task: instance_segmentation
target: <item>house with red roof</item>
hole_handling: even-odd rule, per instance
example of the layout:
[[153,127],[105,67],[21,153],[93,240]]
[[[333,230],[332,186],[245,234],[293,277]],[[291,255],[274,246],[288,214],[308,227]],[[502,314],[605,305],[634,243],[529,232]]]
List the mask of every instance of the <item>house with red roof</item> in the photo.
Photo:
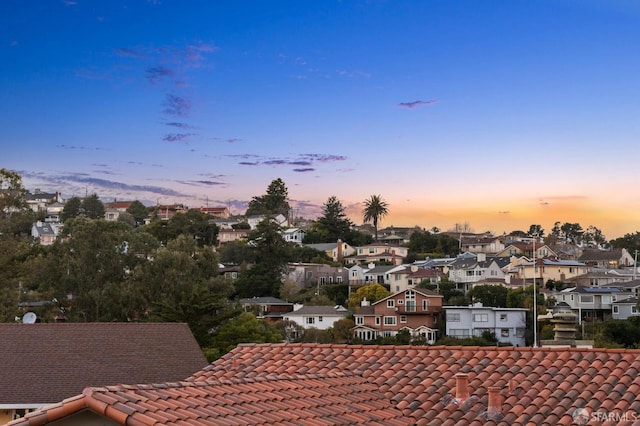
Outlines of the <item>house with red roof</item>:
[[83,392],[14,421],[8,426],[73,425],[229,425],[233,424],[324,425],[436,425],[455,426],[570,425],[583,424],[606,425],[640,425],[640,350],[606,349],[433,346],[388,346],[282,343],[277,344],[242,344],[218,360],[182,381],[152,384],[88,387]]
[[370,304],[366,300],[354,315],[356,325],[353,330],[354,336],[364,341],[370,341],[382,337],[391,337],[404,330],[408,331],[413,338],[421,338],[430,343],[434,343],[436,339],[437,325],[438,318],[442,312],[442,296],[429,290],[423,289],[407,289]]

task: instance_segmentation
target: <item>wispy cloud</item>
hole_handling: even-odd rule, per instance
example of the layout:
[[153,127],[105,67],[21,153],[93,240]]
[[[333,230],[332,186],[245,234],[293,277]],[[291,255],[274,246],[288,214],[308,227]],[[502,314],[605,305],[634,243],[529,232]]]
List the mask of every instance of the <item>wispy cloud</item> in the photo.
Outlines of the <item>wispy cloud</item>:
[[173,75],[173,71],[167,67],[161,66],[151,67],[146,69],[145,74],[146,72],[146,79],[152,84],[158,84],[160,80],[161,80],[165,77],[169,77]]
[[257,166],[261,164],[258,162],[251,162],[245,161],[241,161],[237,163],[240,165],[247,166]]
[[402,102],[398,104],[397,105],[397,106],[402,108],[413,109],[420,106],[432,105],[438,102],[437,100],[429,100],[425,101],[419,100],[415,100],[417,101],[407,102]]
[[72,150],[84,150],[103,151],[108,151],[108,149],[97,147],[78,146],[72,145],[58,144],[60,145],[56,145],[56,148]]
[[294,168],[293,171],[295,172],[299,172],[301,173],[312,172],[316,170],[313,168]]
[[200,42],[200,43],[191,45],[187,45],[184,50],[184,56],[187,67],[197,68],[201,67],[205,59],[205,53],[212,53],[218,50],[216,46],[210,43],[206,43]]
[[179,128],[184,129],[194,129],[195,127],[189,124],[180,122],[166,122],[165,125]]
[[169,142],[184,142],[184,141],[192,136],[197,135],[193,133],[173,133],[165,135],[162,139],[162,140]]
[[64,0],[62,3],[66,6],[74,6],[78,4],[78,2],[69,0]]
[[[243,165],[260,166],[258,165],[269,166],[313,166],[314,163],[326,163],[338,161],[344,161],[349,158],[345,156],[329,154],[300,154],[295,159],[287,158],[266,158],[251,154],[245,154],[241,155],[228,155],[228,157],[239,158],[246,160],[251,159],[256,161],[242,161],[237,164]],[[292,169],[297,172],[306,172],[316,170],[312,167],[304,167]]]
[[183,117],[187,116],[191,108],[191,104],[189,100],[183,97],[178,96],[173,94],[167,94],[164,102],[165,108],[163,111],[163,113],[173,116]]
[[348,157],[342,155],[324,154],[302,154],[301,157],[305,158],[309,158],[314,161],[323,162],[325,162],[344,161],[348,159]]

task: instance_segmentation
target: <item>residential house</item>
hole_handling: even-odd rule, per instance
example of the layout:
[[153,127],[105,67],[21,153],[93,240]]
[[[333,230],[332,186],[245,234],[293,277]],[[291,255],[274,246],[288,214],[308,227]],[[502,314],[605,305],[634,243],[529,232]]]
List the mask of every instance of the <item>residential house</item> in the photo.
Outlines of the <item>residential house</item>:
[[37,188],[36,188],[33,193],[29,193],[25,194],[25,201],[28,207],[33,211],[37,213],[46,211],[48,206],[53,203],[62,203],[63,201],[61,193],[57,192],[53,193],[48,193],[44,192]]
[[630,298],[633,294],[615,287],[606,287],[602,288],[596,287],[576,287],[565,289],[559,292],[555,292],[554,295],[558,303],[564,302],[568,304],[571,309],[577,316],[579,322],[610,319],[612,312],[612,304],[618,300]]
[[292,311],[294,307],[294,304],[274,297],[254,297],[252,298],[244,298],[239,300],[240,304],[245,311],[254,313],[258,319],[265,319],[275,321],[283,318],[284,315]]
[[535,252],[535,258],[554,257],[558,257],[555,251],[553,251],[550,247],[543,243],[535,243],[531,241],[512,241],[501,251],[497,252],[495,257],[516,257],[525,256],[531,260],[534,256],[534,250]]
[[578,275],[565,280],[565,283],[570,287],[588,286],[597,287],[613,285],[617,285],[634,279],[633,271],[628,269],[611,269],[595,268],[591,267],[585,274]]
[[505,246],[501,237],[480,235],[477,236],[473,235],[463,235],[460,241],[460,248],[462,252],[481,253],[494,255],[504,250]]
[[516,278],[522,278],[531,282],[535,279],[539,285],[544,285],[548,280],[557,281],[564,281],[577,276],[586,274],[589,270],[588,266],[581,262],[573,260],[565,260],[554,258],[536,258],[535,263],[532,261],[523,261],[516,266]]
[[304,246],[323,252],[330,258],[335,262],[343,263],[346,257],[352,256],[356,251],[356,249],[347,243],[342,241],[340,239],[335,243],[327,243],[305,244]]
[[252,230],[246,229],[231,229],[223,228],[219,229],[217,239],[218,237],[218,246],[221,246],[230,242],[242,240],[246,240],[247,237]]
[[399,265],[401,266],[391,268],[388,272],[390,291],[396,293],[415,287],[424,281],[425,282],[432,284],[434,284],[438,289],[441,275],[436,270],[432,269],[419,268],[417,265]]
[[159,205],[155,206],[153,212],[152,216],[156,215],[155,216],[161,220],[169,221],[174,215],[187,212],[188,208],[182,204],[172,204],[170,205]]
[[633,279],[628,281],[620,282],[609,284],[603,287],[613,287],[618,289],[622,292],[627,292],[636,297],[640,297],[640,279]]
[[286,242],[293,243],[297,245],[302,245],[306,233],[303,229],[299,228],[289,228],[281,231],[281,235]]
[[126,213],[127,210],[131,205],[133,201],[112,201],[114,202],[104,203],[105,213],[105,220],[110,221],[117,221],[122,213]]
[[349,311],[344,307],[340,305],[334,306],[301,306],[291,312],[286,313],[283,317],[284,320],[292,321],[304,329],[313,328],[320,330],[326,330],[333,327],[336,321],[344,319],[349,315]]
[[373,269],[375,266],[374,264],[362,265],[357,264],[348,268],[349,277],[348,281],[350,290],[353,287],[358,287],[366,284],[365,281],[365,274],[369,269]]
[[156,383],[182,380],[207,365],[207,361],[187,325],[179,323],[105,323],[0,323],[0,334],[2,341],[0,348],[0,425],[19,417],[30,411],[64,400],[80,393],[88,386],[108,386],[123,383]]
[[287,263],[287,269],[286,278],[296,283],[299,288],[319,287],[334,284],[348,283],[349,271],[346,267],[314,263]]
[[231,215],[228,207],[222,206],[224,207],[199,207],[195,209],[209,215],[216,219],[224,220],[229,219]]
[[630,297],[620,300],[614,301],[612,304],[612,319],[628,319],[629,317],[636,316],[640,315],[640,313],[638,310],[638,296]]
[[374,340],[379,337],[389,337],[397,335],[401,331],[406,330],[414,338],[420,338],[431,344],[435,342],[437,335],[437,324],[438,318],[442,311],[442,296],[429,290],[423,289],[409,289],[389,296],[383,299],[370,304],[366,300],[354,315],[356,325],[353,330],[354,336],[365,341]]
[[614,349],[427,346],[401,346],[278,343],[274,344],[241,344],[224,356],[181,382],[86,388],[83,393],[31,414],[9,426],[124,424],[357,424],[398,426],[403,425],[514,425],[637,424],[638,402],[637,396],[640,383],[640,351],[633,349]]
[[384,244],[376,243],[356,248],[356,255],[345,259],[348,264],[388,263],[386,264],[400,265],[408,255],[408,247],[395,246]]
[[42,245],[49,245],[53,244],[62,229],[62,224],[53,222],[50,223],[38,221],[32,225],[31,236]]
[[364,273],[364,279],[365,285],[375,284],[379,284],[390,288],[390,272],[403,269],[402,265],[379,265],[381,266],[374,265],[372,269],[367,269]]
[[507,308],[483,306],[481,302],[468,306],[445,306],[444,309],[446,313],[446,335],[458,338],[465,338],[481,336],[483,332],[492,332],[500,342],[515,346],[525,346],[526,316],[527,308]]
[[[261,222],[270,216],[264,215],[253,215],[246,217],[246,220],[249,225],[251,230],[255,230],[260,222]],[[281,214],[276,214],[278,215],[271,216],[271,220],[273,220],[278,226],[285,227],[288,225],[288,221],[287,217]]]
[[590,249],[584,250],[582,254],[577,260],[591,267],[610,269],[615,269],[625,267],[632,267],[635,263],[634,258],[625,248],[620,249],[604,250]]

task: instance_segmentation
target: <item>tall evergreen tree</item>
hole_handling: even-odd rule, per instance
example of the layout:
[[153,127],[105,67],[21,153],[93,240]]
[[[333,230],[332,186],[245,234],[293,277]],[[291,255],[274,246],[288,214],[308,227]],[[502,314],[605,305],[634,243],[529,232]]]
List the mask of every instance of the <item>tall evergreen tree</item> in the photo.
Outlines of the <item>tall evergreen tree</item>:
[[279,178],[272,181],[268,187],[265,195],[253,197],[249,204],[248,208],[246,212],[246,216],[257,215],[273,215],[282,214],[288,217],[291,208],[288,202],[288,191],[284,181],[280,178]]

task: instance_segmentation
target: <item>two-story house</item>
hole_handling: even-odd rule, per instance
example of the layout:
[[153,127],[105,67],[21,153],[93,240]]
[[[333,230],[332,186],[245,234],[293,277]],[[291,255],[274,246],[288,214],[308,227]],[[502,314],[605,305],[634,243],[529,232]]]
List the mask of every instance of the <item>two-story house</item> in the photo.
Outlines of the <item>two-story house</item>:
[[462,252],[482,253],[489,254],[495,254],[501,252],[505,247],[501,237],[480,235],[477,236],[473,235],[463,235],[460,240],[460,248]]
[[575,287],[573,288],[568,288],[554,294],[558,303],[564,302],[568,304],[571,309],[577,316],[579,322],[585,321],[602,320],[611,318],[613,303],[619,300],[626,299],[633,296],[632,292],[622,290],[616,287]]
[[504,308],[483,306],[481,302],[468,306],[445,306],[444,309],[446,313],[446,335],[458,338],[467,338],[475,336],[481,336],[483,332],[489,332],[494,333],[499,342],[510,344],[514,346],[525,346],[526,318],[527,308]]
[[348,283],[349,271],[346,267],[315,263],[301,263],[288,263],[287,268],[286,278],[296,283],[299,288],[320,287],[326,285]]
[[287,228],[280,232],[283,238],[287,242],[292,243],[298,245],[302,245],[306,233],[303,229],[299,228]]
[[640,315],[638,308],[638,297],[629,297],[624,299],[616,301],[612,303],[612,319],[628,319],[629,317],[636,316]]
[[[349,312],[346,308],[340,305],[334,306],[298,306],[294,311],[286,313],[283,318],[285,320],[292,321],[304,329],[313,328],[320,330],[327,330],[333,327],[336,321],[344,319],[348,316]],[[296,336],[291,336],[295,338]]]
[[516,278],[521,278],[531,282],[535,279],[539,285],[551,280],[556,281],[564,281],[576,276],[585,274],[590,270],[588,266],[581,262],[573,260],[566,260],[554,258],[536,258],[535,261],[524,261],[518,264],[516,269],[517,273]]
[[388,273],[390,291],[395,293],[414,288],[419,284],[425,281],[436,286],[437,289],[440,281],[441,274],[434,269],[430,269],[420,268],[415,265],[400,265],[389,270]]
[[379,337],[389,337],[397,335],[401,330],[407,330],[413,338],[423,338],[429,343],[434,343],[437,337],[437,324],[438,318],[442,311],[442,296],[429,290],[417,289],[409,289],[391,295],[372,304],[364,301],[358,312],[354,316],[356,325],[353,330],[354,336],[359,339],[367,341],[374,340]]
[[352,264],[385,263],[396,265],[400,265],[408,255],[408,247],[398,246],[376,243],[365,246],[357,247],[356,251],[356,255],[345,259],[345,262]]
[[634,258],[626,249],[622,248],[623,249],[602,250],[592,249],[585,250],[578,259],[578,261],[582,262],[589,266],[593,267],[609,269],[616,269],[622,267],[629,267],[635,264]]
[[305,244],[305,246],[323,252],[335,262],[343,263],[345,258],[346,257],[351,256],[356,252],[355,248],[339,239],[336,243],[327,243]]

